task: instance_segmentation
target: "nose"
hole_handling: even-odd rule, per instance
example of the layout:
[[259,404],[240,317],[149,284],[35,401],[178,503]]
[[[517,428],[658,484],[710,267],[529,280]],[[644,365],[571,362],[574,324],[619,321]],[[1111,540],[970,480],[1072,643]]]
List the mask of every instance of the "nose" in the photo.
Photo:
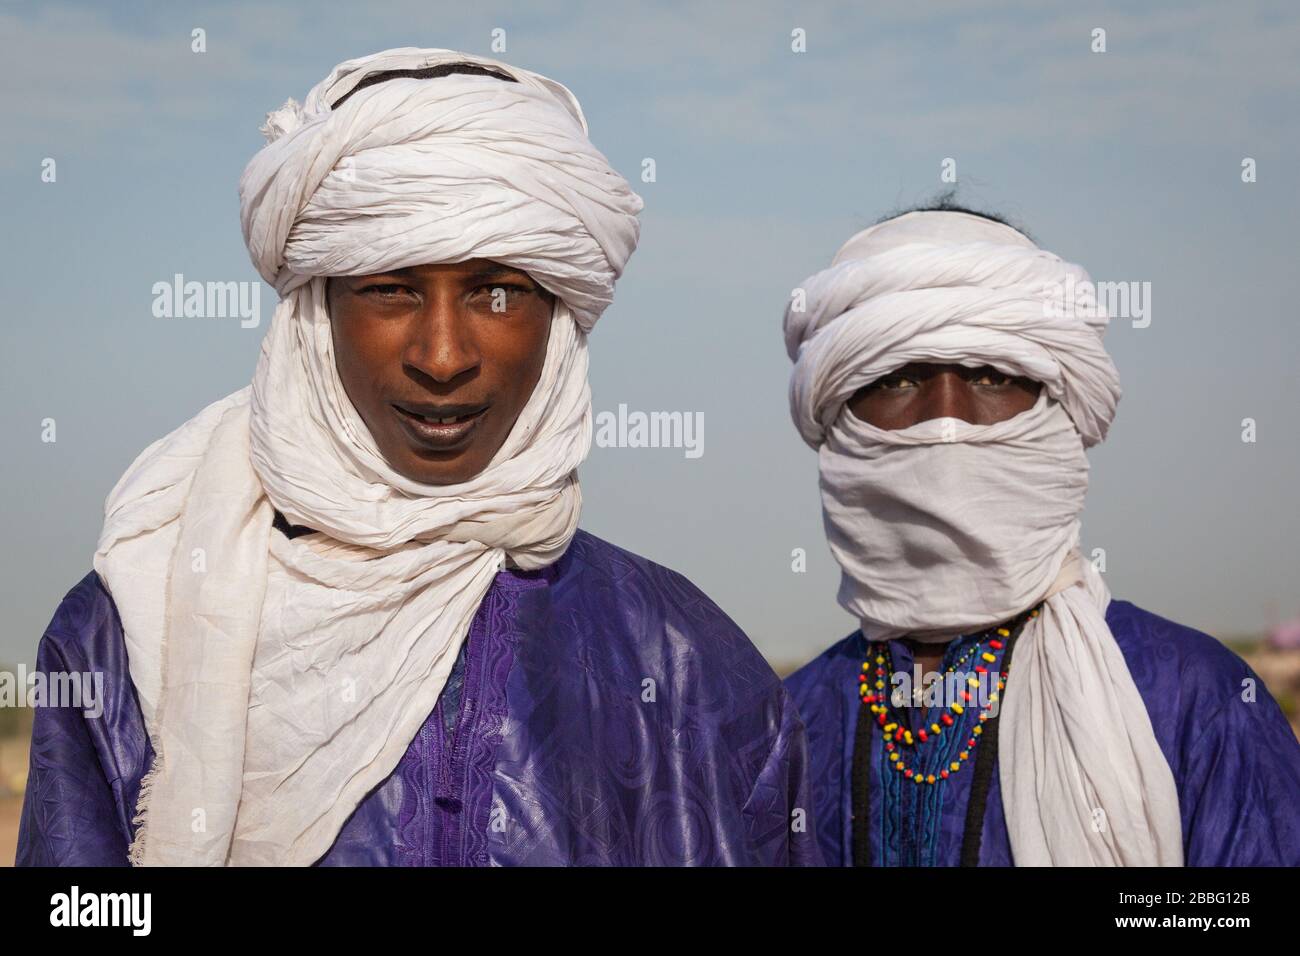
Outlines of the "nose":
[[971,385],[960,373],[949,368],[938,371],[924,380],[921,385],[921,390],[918,422],[943,417],[957,418],[970,423],[976,423],[976,412]]
[[409,337],[403,352],[404,365],[431,378],[441,384],[446,384],[480,364],[481,356],[471,324],[472,318],[455,298],[435,295],[430,297],[427,307],[411,318]]

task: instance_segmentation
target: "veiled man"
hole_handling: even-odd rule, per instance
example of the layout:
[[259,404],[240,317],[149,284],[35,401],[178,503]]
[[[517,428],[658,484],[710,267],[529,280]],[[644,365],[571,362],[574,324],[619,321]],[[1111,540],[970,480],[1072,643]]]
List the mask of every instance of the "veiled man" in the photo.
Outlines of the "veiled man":
[[403,48],[341,63],[306,96],[267,116],[267,144],[250,162],[240,182],[242,227],[254,266],[282,296],[250,385],[215,403],[143,452],[110,493],[93,571],[65,597],[39,647],[39,669],[104,672],[106,709],[98,720],[67,707],[36,714],[18,863],[254,865],[771,864],[815,862],[816,844],[804,828],[804,736],[781,684],[745,635],[687,579],[580,530],[578,470],[592,443],[587,340],[637,242],[641,201],[590,142],[580,104],[563,84],[502,62],[449,51]]
[[842,865],[1300,865],[1300,743],[1262,682],[1239,657],[1212,638],[1111,596],[1097,568],[1080,553],[1080,520],[1089,478],[1085,450],[1104,439],[1120,397],[1118,374],[1101,341],[1107,321],[1086,275],[998,219],[949,207],[892,217],[850,238],[827,269],[807,279],[785,315],[792,415],[803,439],[818,452],[824,519],[831,551],[843,570],[838,602],[861,623],[858,629],[787,680],[807,726],[816,824],[826,861]]

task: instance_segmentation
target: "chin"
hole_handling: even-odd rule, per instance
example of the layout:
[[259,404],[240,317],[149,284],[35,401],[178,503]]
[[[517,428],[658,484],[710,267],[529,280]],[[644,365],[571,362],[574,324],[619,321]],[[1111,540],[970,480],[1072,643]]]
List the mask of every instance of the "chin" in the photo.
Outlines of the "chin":
[[405,467],[395,469],[406,478],[424,484],[439,486],[457,484],[470,480],[482,471],[482,468],[475,468],[472,463],[458,461],[432,466],[429,461],[416,458]]

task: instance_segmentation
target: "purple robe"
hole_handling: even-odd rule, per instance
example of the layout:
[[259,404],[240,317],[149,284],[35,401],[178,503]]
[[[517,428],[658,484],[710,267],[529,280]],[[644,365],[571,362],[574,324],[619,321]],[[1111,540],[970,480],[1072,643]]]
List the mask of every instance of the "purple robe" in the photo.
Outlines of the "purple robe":
[[[318,865],[796,865],[821,863],[808,808],[804,732],[796,711],[777,677],[743,632],[700,591],[680,575],[580,531],[560,561],[538,572],[500,571],[473,619],[453,693],[444,693],[393,772],[360,803]],[[66,595],[39,646],[37,667],[44,671],[104,671],[104,713],[94,720],[77,708],[41,708],[36,712],[17,857],[18,865],[125,865],[140,780],[153,758],[128,665],[121,626],[114,604],[94,571]]]
[[[1151,718],[1156,739],[1173,772],[1178,794],[1187,866],[1300,866],[1300,744],[1273,697],[1242,659],[1211,637],[1121,601],[1112,601],[1105,615]],[[867,865],[960,865],[967,831],[970,835],[969,863],[1006,866],[1014,864],[1001,800],[997,759],[990,760],[984,812],[967,815],[973,793],[978,793],[975,751],[969,764],[936,785],[913,784],[884,769],[883,736],[873,721],[865,783],[868,826],[859,852]],[[854,865],[852,776],[855,734],[861,702],[856,682],[868,650],[860,630],[839,642],[786,680],[807,728],[814,818],[824,859],[830,865]],[[912,672],[913,658],[905,642],[894,640],[889,645],[896,671]],[[954,640],[945,653],[943,668],[957,660],[976,638]],[[1014,652],[1008,676],[1008,692],[1015,693]],[[968,729],[953,741],[960,750]],[[945,744],[942,735],[926,747]]]

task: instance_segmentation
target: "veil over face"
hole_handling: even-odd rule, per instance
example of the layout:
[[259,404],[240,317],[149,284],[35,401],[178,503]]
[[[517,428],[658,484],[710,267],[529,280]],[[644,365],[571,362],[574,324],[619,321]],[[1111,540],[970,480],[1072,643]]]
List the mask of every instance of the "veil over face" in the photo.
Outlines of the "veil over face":
[[[1136,686],[1103,615],[1111,597],[1098,572],[1079,555],[1080,518],[1088,484],[1087,448],[1104,439],[1120,398],[1119,376],[1101,341],[1108,318],[1091,297],[1066,295],[1066,290],[1089,290],[1088,275],[1001,223],[958,212],[915,212],[881,223],[849,239],[829,268],[807,279],[785,312],[785,341],[794,366],[789,389],[792,418],[805,441],[818,451],[824,516],[830,547],[842,570],[839,599],[871,641],[904,636],[938,642],[999,623],[1046,602],[1019,638],[1002,710],[1000,776],[1013,853],[1019,865],[1182,864],[1182,842],[1176,785]],[[854,416],[846,402],[861,387],[913,361],[984,366],[1043,383],[1034,407],[991,425],[938,417],[900,430],[879,429]],[[1104,810],[1110,825],[1099,831],[1093,824],[1095,809]]]

